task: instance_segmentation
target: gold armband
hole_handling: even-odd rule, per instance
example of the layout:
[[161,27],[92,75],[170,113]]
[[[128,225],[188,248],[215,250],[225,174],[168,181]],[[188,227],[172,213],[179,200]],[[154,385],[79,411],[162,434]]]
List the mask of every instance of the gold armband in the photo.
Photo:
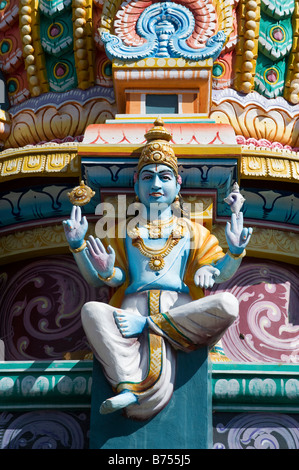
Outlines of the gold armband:
[[79,248],[73,249],[70,247],[69,248],[72,253],[78,253],[82,251],[83,251],[86,246],[86,242],[85,239],[83,243]]
[[116,273],[116,269],[114,268],[113,267],[113,271],[112,273],[109,277],[105,278],[103,278],[98,272],[98,275],[99,279],[105,282],[110,282],[108,281],[112,280]]
[[231,253],[229,249],[227,252],[227,253],[232,259],[237,260],[242,258],[245,257],[246,253],[246,252],[245,248],[242,253],[238,255],[236,254]]

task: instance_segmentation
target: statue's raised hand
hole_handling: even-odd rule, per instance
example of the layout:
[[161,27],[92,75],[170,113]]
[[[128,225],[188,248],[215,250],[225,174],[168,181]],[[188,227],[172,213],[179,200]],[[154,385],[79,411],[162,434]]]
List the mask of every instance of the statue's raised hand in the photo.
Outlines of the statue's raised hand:
[[65,232],[66,238],[71,248],[74,249],[79,248],[83,244],[86,233],[88,229],[88,223],[85,216],[82,218],[81,208],[78,206],[73,206],[70,217],[70,219],[63,221],[64,230]]
[[231,223],[227,221],[225,232],[230,252],[237,255],[241,254],[248,244],[251,237],[252,231],[253,231],[251,227],[247,228],[243,228],[243,214],[241,211],[238,216],[234,213],[232,214],[231,219]]
[[115,262],[115,253],[113,249],[110,245],[107,248],[107,252],[102,242],[97,238],[96,239],[92,236],[89,236],[87,243],[87,247],[88,249],[87,253],[92,264],[96,271],[104,278],[108,278],[113,274],[113,270]]

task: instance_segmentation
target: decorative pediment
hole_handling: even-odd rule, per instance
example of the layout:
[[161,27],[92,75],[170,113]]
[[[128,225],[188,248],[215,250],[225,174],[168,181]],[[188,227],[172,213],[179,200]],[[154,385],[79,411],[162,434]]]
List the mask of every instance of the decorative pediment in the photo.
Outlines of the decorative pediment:
[[[190,9],[180,3],[170,2],[160,2],[158,3],[153,3],[145,8],[137,19],[135,35],[133,30],[131,30],[131,41],[126,41],[123,33],[126,28],[128,21],[128,15],[120,15],[115,28],[116,34],[112,34],[108,31],[101,31],[101,38],[105,45],[107,54],[110,59],[135,60],[151,57],[182,57],[189,60],[204,60],[212,57],[215,59],[220,53],[226,40],[226,34],[221,30],[215,32],[216,27],[215,22],[215,14],[207,16],[207,28],[200,28],[200,16],[193,13]],[[199,34],[199,40],[197,44],[191,43],[192,33],[196,30],[202,29],[202,34]],[[139,37],[139,42],[135,39]]]

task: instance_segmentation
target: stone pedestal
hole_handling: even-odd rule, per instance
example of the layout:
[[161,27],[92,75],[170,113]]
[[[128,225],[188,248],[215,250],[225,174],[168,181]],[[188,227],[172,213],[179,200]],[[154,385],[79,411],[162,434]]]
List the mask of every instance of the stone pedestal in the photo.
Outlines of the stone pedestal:
[[126,418],[122,415],[121,411],[106,415],[100,415],[99,410],[100,406],[103,401],[113,395],[110,385],[106,381],[98,361],[94,360],[91,409],[90,438],[90,449],[207,449],[212,447],[212,398],[208,354],[207,349],[203,348],[188,354],[178,352],[177,357],[177,374],[175,390],[169,404],[157,415],[148,421],[137,421]]

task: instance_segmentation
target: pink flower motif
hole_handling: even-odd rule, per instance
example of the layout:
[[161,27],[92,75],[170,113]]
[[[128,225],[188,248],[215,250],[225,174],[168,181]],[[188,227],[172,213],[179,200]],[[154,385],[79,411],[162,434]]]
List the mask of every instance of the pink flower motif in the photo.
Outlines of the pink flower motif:
[[236,136],[236,140],[237,144],[241,145],[245,145],[246,144],[246,140],[244,136]]

